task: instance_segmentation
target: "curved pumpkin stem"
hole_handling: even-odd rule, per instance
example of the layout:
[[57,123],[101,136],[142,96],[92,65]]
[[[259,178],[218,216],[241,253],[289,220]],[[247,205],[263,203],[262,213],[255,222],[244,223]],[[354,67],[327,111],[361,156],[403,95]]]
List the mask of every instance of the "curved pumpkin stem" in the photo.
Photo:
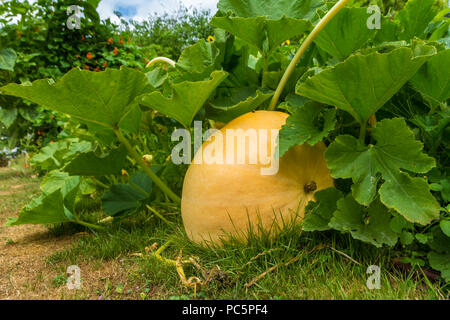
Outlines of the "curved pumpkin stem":
[[170,59],[171,58],[163,57],[157,57],[153,59],[146,65],[146,68],[148,68],[155,64],[159,62],[163,62],[169,64],[173,67],[175,67],[176,62]]
[[294,57],[288,66],[281,80],[280,81],[269,106],[268,110],[272,111],[275,110],[280,96],[284,88],[292,73],[293,73],[298,62],[303,55],[311,44],[315,38],[322,30],[333,18],[350,0],[341,0],[336,3],[320,21],[315,27],[302,44]]

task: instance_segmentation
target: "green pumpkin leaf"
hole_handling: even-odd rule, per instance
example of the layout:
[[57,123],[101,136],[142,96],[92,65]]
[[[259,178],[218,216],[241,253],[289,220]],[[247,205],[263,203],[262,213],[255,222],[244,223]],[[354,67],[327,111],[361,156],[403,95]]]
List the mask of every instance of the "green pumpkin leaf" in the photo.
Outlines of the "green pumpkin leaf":
[[49,194],[44,194],[37,198],[32,200],[32,202],[21,210],[18,218],[10,218],[6,224],[6,226],[13,226],[25,224],[52,224],[73,221],[73,217],[69,211],[64,206],[63,197],[60,190],[57,190]]
[[12,124],[13,124],[17,117],[18,113],[18,109],[16,108],[7,109],[1,108],[0,111],[0,122],[3,123],[7,130]]
[[126,117],[131,110],[137,106],[135,98],[152,90],[145,74],[133,69],[123,67],[119,70],[111,69],[101,72],[91,72],[75,68],[65,74],[56,84],[49,80],[38,80],[29,85],[10,84],[1,88],[1,94],[11,95],[27,99],[46,108],[67,114],[84,122],[93,124],[110,130],[119,126],[124,129],[133,132],[134,128],[130,128],[121,125],[122,120]]
[[433,19],[437,13],[437,9],[434,5],[436,0],[410,0],[406,3],[405,7],[396,14],[395,20],[401,23],[402,29],[399,35],[399,40],[408,40],[412,39],[416,37],[422,38],[425,30],[428,25]]
[[99,158],[94,152],[83,153],[78,155],[63,168],[63,170],[72,176],[76,175],[81,176],[94,176],[98,177],[112,174],[115,175],[119,174],[124,167],[127,153],[125,147],[120,147],[112,150],[109,154]]
[[440,223],[440,227],[442,231],[446,236],[450,238],[450,220],[441,220]]
[[125,212],[137,209],[141,205],[140,201],[144,200],[148,197],[152,187],[152,183],[148,176],[143,171],[139,171],[131,177],[129,184],[117,184],[112,186],[104,195],[102,199],[102,208],[109,216],[116,216]]
[[419,70],[411,80],[411,83],[417,91],[419,91],[423,96],[433,107],[450,99],[450,49],[447,49],[438,53],[427,61]]
[[224,17],[216,15],[211,21],[211,25],[215,27],[222,28],[253,46],[257,48],[260,52],[269,53],[274,49],[280,46],[285,41],[312,29],[311,21],[284,17],[277,20],[268,19],[265,17]]
[[316,201],[310,201],[305,209],[305,217],[303,221],[302,229],[305,231],[324,231],[330,229],[329,224],[330,220],[337,209],[337,201],[343,197],[342,192],[337,189],[333,188],[328,188],[323,190],[317,191],[314,195]]
[[424,224],[428,224],[432,220],[439,217],[439,205],[430,192],[428,183],[422,178],[412,178],[407,174],[400,171],[402,169],[417,173],[425,173],[435,166],[435,160],[422,152],[423,144],[415,139],[413,132],[409,129],[403,119],[395,118],[380,121],[372,130],[372,135],[378,144],[366,146],[357,139],[349,135],[338,136],[330,145],[325,153],[325,158],[331,174],[335,178],[349,178],[353,180],[352,192],[355,199],[361,204],[369,205],[376,195],[377,185],[381,178],[385,181],[380,189],[381,201],[388,207],[396,210],[409,221]]
[[91,143],[86,141],[80,141],[76,138],[71,139],[66,139],[51,143],[41,149],[31,160],[32,166],[37,166],[44,170],[51,170],[60,168],[64,162],[68,161],[72,158],[77,154],[86,152],[90,151],[91,147]]
[[435,252],[431,251],[433,252],[429,252],[427,256],[431,267],[436,270],[440,271],[441,272],[441,276],[446,282],[450,282],[450,253],[439,253]]
[[13,49],[9,48],[4,48],[0,50],[0,70],[14,71],[14,68],[17,57],[17,55]]
[[364,123],[398,91],[436,51],[434,47],[417,44],[413,50],[405,47],[399,48],[387,53],[373,53],[366,55],[355,55],[342,62],[315,75],[297,83],[296,93],[322,103],[334,106],[348,112],[360,123]]
[[220,52],[217,48],[214,43],[207,42],[202,39],[194,44],[185,48],[181,54],[176,64],[176,67],[182,70],[191,74],[199,74],[203,75],[207,77],[215,70],[215,64]]
[[[296,145],[303,145],[306,141],[309,145],[313,146],[327,136],[334,128],[336,121],[336,109],[324,109],[323,105],[313,101],[309,101],[302,106],[296,109],[292,115],[288,117],[286,123],[279,132],[279,157],[283,156],[289,149]],[[322,124],[317,123],[323,110],[323,114],[321,118]]]
[[391,219],[391,215],[386,208],[378,201],[374,202],[368,209],[356,202],[350,193],[344,198],[340,199],[337,203],[337,210],[334,212],[329,224],[331,228],[344,232],[349,232],[353,238],[369,243],[377,247],[381,247],[385,244],[392,247],[397,243],[398,235],[390,229],[389,224]]
[[254,88],[247,87],[243,88],[236,88],[229,91],[229,96],[225,96],[219,97],[210,102],[207,111],[208,118],[214,120],[226,123],[241,115],[249,112],[258,108],[274,94],[272,93],[266,93]]
[[211,75],[211,80],[193,82],[189,81],[185,81],[178,83],[172,84],[172,93],[171,97],[166,97],[159,91],[148,94],[142,96],[139,102],[146,107],[154,109],[178,121],[185,127],[189,127],[196,114],[205,103],[220,83],[224,80],[227,75],[227,73],[223,71],[214,71]]
[[300,0],[220,0],[218,4],[218,9],[225,13],[230,12],[239,17],[256,17],[265,16],[270,19],[279,19],[284,16],[292,18],[303,19],[313,19],[316,15],[316,10],[320,8],[325,8],[324,0],[306,0],[308,1]]
[[314,41],[320,48],[339,60],[343,60],[362,47],[377,33],[377,29],[369,29],[366,24],[370,15],[367,12],[366,8],[356,8],[344,7],[325,27],[318,35]]

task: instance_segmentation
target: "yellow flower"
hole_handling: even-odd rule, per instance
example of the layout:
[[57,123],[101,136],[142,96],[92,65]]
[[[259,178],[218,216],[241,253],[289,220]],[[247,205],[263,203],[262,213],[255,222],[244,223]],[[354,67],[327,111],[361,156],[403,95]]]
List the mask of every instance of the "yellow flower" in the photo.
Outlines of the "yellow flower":
[[207,39],[209,43],[210,42],[212,42],[216,39],[211,35],[209,35]]
[[124,169],[122,169],[121,172],[122,176],[129,176],[128,172]]
[[289,39],[282,43],[283,47],[285,45],[290,45],[291,43]]

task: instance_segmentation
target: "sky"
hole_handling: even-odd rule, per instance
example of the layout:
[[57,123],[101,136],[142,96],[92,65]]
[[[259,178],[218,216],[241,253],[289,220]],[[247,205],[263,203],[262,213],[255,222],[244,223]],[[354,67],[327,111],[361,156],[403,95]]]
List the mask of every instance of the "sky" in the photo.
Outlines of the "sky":
[[170,13],[174,11],[178,8],[180,3],[189,8],[208,9],[214,14],[217,9],[217,4],[218,0],[101,0],[97,9],[102,19],[110,18],[114,22],[118,22],[119,20],[113,11],[118,11],[127,19],[133,19],[139,21],[145,20],[148,16],[148,15],[156,12],[160,14],[165,12]]

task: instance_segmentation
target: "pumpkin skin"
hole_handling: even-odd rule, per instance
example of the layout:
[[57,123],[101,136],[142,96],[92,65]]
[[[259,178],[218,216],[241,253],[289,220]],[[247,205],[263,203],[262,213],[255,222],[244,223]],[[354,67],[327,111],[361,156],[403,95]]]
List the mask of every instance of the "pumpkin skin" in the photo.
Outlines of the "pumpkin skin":
[[[270,166],[258,159],[257,163],[250,164],[249,157],[256,150],[250,148],[250,138],[245,145],[245,164],[196,163],[200,154],[200,149],[196,154],[186,174],[183,185],[181,209],[184,226],[188,237],[197,244],[207,242],[219,244],[226,235],[233,235],[236,239],[245,240],[250,224],[254,232],[262,227],[266,232],[276,230],[274,224],[281,225],[280,220],[285,222],[303,218],[305,207],[310,200],[314,200],[314,191],[320,190],[333,186],[333,180],[326,165],[324,157],[325,145],[321,142],[312,147],[306,144],[292,148],[279,159],[279,169],[275,175],[261,175],[261,168]],[[226,129],[258,129],[269,130],[266,144],[272,158],[276,142],[270,139],[270,129],[281,129],[289,115],[278,111],[254,111],[236,118],[220,129],[224,138]],[[217,142],[215,138],[203,143],[201,150],[204,152]],[[223,138],[223,153],[225,159],[227,139]]]

